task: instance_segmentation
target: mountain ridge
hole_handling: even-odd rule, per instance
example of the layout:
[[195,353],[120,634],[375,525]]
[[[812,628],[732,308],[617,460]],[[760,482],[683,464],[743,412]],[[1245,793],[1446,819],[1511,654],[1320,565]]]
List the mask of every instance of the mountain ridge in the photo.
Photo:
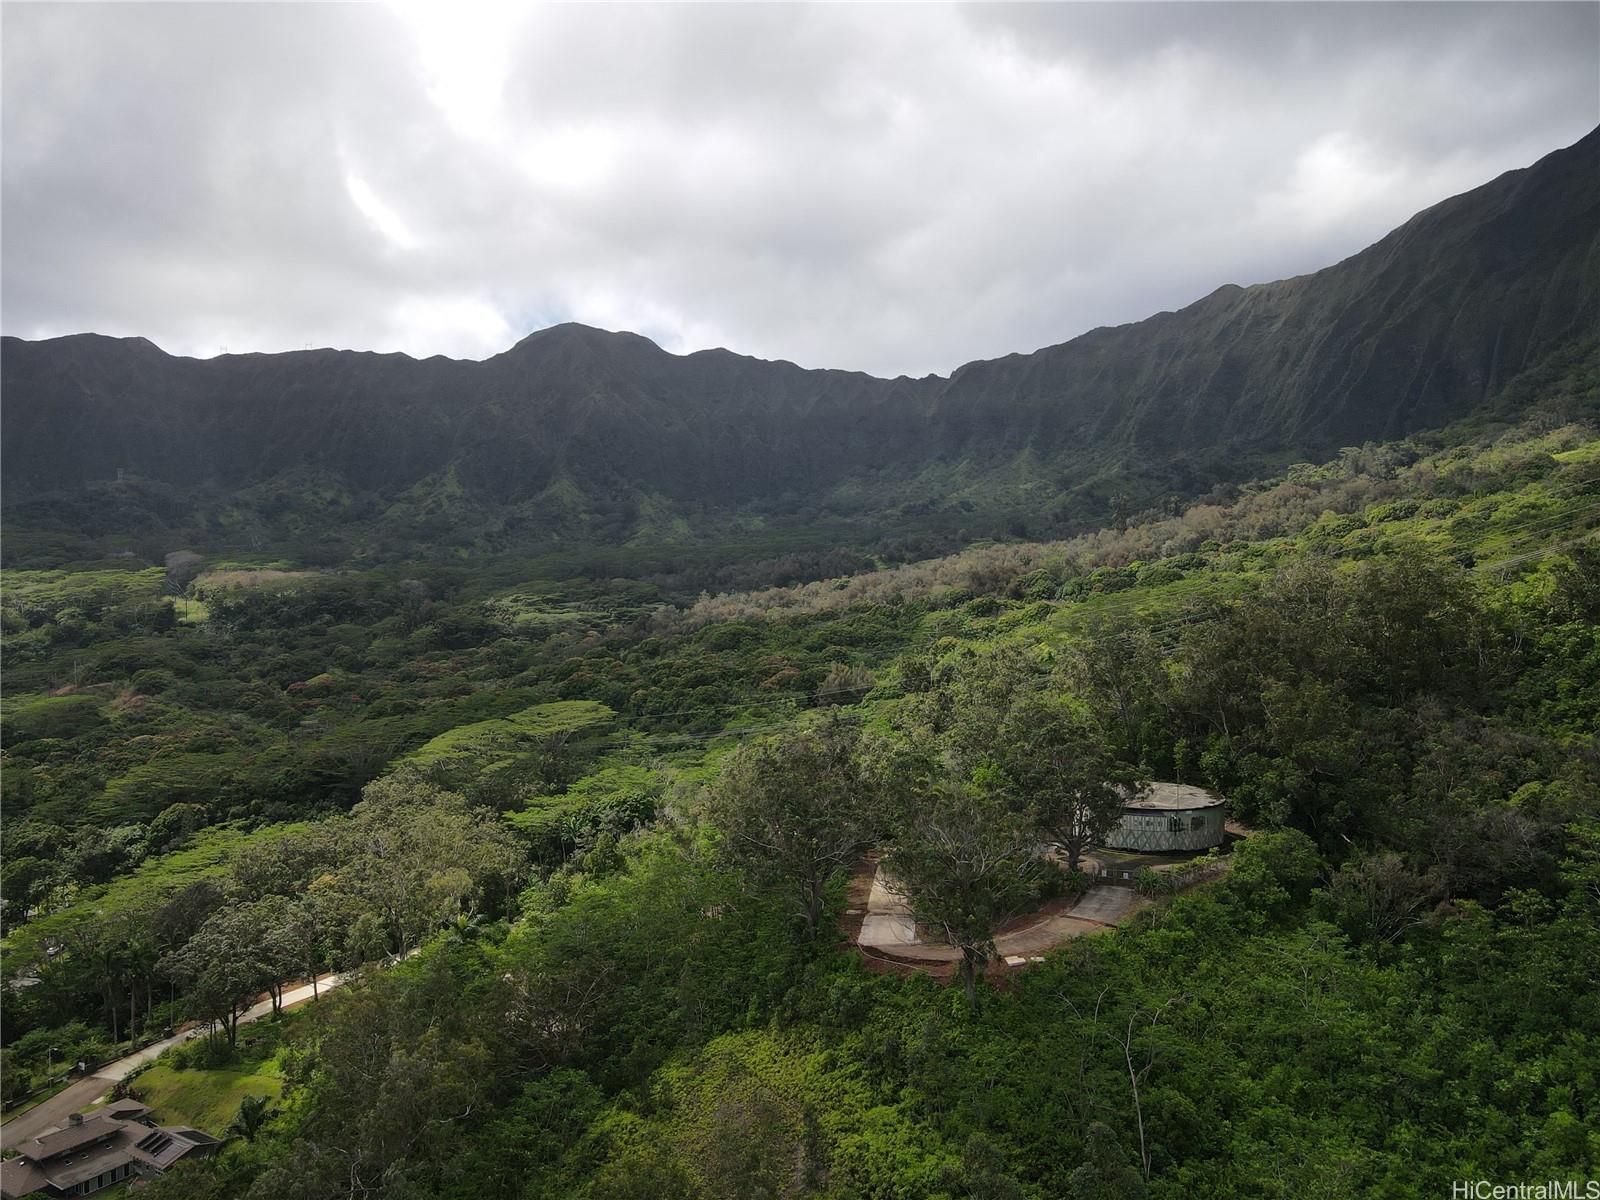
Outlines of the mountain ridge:
[[717,347],[676,355],[642,335],[568,322],[535,331],[482,361],[328,348],[200,359],[169,355],[147,339],[80,334],[34,342],[5,337],[0,362],[6,409],[0,452],[8,496],[69,490],[127,473],[184,491],[239,492],[309,468],[353,492],[393,498],[446,475],[483,507],[516,508],[565,480],[599,509],[649,498],[690,509],[797,511],[861,501],[863,480],[925,506],[929,474],[962,473],[983,502],[983,478],[1042,473],[1053,481],[1006,503],[1050,507],[1056,494],[1152,496],[1193,491],[1260,465],[1448,424],[1484,407],[1518,374],[1600,331],[1600,128],[1571,146],[1423,210],[1364,250],[1307,275],[1245,286],[1226,283],[1186,306],[1026,352],[963,364],[947,376],[893,377],[755,358]]
[[481,359],[457,358],[441,354],[418,357],[405,351],[385,351],[347,347],[313,347],[305,350],[227,352],[206,358],[174,354],[146,336],[106,334],[91,330],[35,339],[1,335],[0,342],[18,342],[29,345],[44,345],[86,339],[147,345],[170,358],[196,361],[265,356],[279,357],[308,354],[358,354],[405,358],[418,363],[440,360],[455,363],[485,363],[510,355],[536,339],[568,330],[643,341],[663,354],[676,358],[691,358],[697,355],[726,355],[754,362],[791,365],[803,370],[838,370],[888,382],[903,380],[949,380],[970,366],[1021,358],[1056,349],[1101,332],[1137,326],[1159,318],[1182,313],[1214,299],[1217,295],[1303,282],[1332,271],[1402,235],[1412,226],[1468,197],[1527,174],[1546,161],[1600,140],[1600,126],[1584,137],[1527,167],[1509,169],[1479,187],[1445,198],[1417,212],[1374,243],[1330,264],[1301,274],[1247,284],[1225,282],[1187,304],[1114,325],[1095,326],[1061,342],[1048,343],[1031,350],[1021,350],[960,363],[948,373],[931,372],[918,377],[904,373],[888,376],[848,368],[802,367],[789,358],[764,358],[717,345],[679,352],[666,349],[648,335],[629,330],[614,330],[577,320],[568,320],[531,330],[509,346]]

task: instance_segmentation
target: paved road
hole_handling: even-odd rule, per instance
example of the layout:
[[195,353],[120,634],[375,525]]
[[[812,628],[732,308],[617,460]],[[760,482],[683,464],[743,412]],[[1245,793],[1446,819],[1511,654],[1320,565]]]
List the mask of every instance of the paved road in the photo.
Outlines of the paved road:
[[[92,1075],[76,1081],[60,1092],[0,1126],[0,1148],[10,1148],[53,1127],[64,1125],[70,1114],[91,1105],[105,1095],[112,1087],[171,1047],[203,1035],[208,1026],[199,1025],[151,1045],[131,1055],[104,1065]],[[294,1007],[314,998],[313,986],[309,983],[286,991],[282,999],[283,1008]],[[255,1004],[240,1016],[241,1023],[250,1023],[272,1013],[271,999]],[[320,978],[316,986],[316,995],[345,983],[348,975],[332,974]]]

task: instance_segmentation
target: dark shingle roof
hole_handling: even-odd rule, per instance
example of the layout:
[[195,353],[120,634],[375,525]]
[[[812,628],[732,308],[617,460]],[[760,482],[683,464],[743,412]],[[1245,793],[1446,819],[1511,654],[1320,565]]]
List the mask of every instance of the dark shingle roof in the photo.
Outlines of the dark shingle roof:
[[0,1196],[7,1200],[12,1200],[29,1195],[43,1188],[47,1182],[45,1174],[34,1164],[19,1158],[13,1158],[0,1162]]
[[136,1163],[162,1170],[195,1149],[209,1150],[220,1144],[218,1139],[202,1131],[186,1127],[157,1127],[138,1120],[151,1110],[137,1101],[118,1101],[107,1106],[107,1110],[19,1145],[17,1158],[6,1161],[0,1168],[0,1197],[7,1200],[34,1194],[47,1185],[64,1192],[93,1177]]
[[85,1117],[81,1123],[70,1124],[53,1132],[47,1133],[22,1143],[18,1148],[19,1153],[38,1162],[71,1152],[101,1139],[115,1135],[121,1128],[120,1122],[103,1113]]

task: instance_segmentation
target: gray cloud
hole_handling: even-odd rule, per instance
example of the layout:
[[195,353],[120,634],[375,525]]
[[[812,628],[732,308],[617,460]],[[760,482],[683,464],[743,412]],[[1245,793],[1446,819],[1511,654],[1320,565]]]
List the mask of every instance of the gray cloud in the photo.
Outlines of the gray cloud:
[[86,329],[147,336],[176,353],[339,345],[474,357],[499,351],[532,328],[568,318],[646,333],[676,351],[714,345],[817,365],[917,374],[1040,345],[1186,303],[1224,282],[1248,283],[1316,269],[1360,249],[1418,209],[1571,142],[1600,122],[1600,4],[1119,4],[915,6],[444,6],[421,2],[393,8],[270,4],[4,5],[3,329],[30,338]]

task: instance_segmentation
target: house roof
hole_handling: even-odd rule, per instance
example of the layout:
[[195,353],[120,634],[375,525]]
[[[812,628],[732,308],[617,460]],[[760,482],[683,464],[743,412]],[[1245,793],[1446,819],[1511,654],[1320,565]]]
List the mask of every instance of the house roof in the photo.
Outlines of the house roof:
[[1130,795],[1125,791],[1124,808],[1128,810],[1149,811],[1181,811],[1207,809],[1223,805],[1226,801],[1217,794],[1195,786],[1166,782],[1150,782]]
[[7,1200],[18,1200],[43,1188],[48,1181],[44,1172],[31,1162],[20,1158],[11,1158],[0,1162],[0,1196]]
[[219,1144],[219,1140],[204,1132],[185,1127],[150,1127],[131,1147],[132,1157],[163,1170],[198,1146]]
[[124,1100],[107,1105],[107,1110],[19,1145],[17,1157],[0,1164],[0,1197],[9,1200],[31,1195],[49,1186],[63,1192],[85,1181],[130,1163],[162,1170],[197,1148],[213,1148],[221,1143],[213,1135],[188,1127],[158,1127],[140,1119],[151,1110],[140,1102]]
[[18,1153],[36,1161],[42,1161],[73,1152],[98,1140],[115,1135],[121,1129],[121,1122],[104,1113],[85,1117],[80,1123],[74,1123],[26,1141],[18,1147]]
[[151,1107],[136,1100],[125,1098],[106,1102],[103,1111],[106,1115],[119,1120],[136,1120],[146,1116],[152,1111]]
[[50,1184],[61,1190],[67,1190],[79,1183],[116,1168],[131,1161],[130,1148],[124,1135],[108,1143],[92,1147],[83,1155],[61,1158],[44,1165],[43,1172]]

